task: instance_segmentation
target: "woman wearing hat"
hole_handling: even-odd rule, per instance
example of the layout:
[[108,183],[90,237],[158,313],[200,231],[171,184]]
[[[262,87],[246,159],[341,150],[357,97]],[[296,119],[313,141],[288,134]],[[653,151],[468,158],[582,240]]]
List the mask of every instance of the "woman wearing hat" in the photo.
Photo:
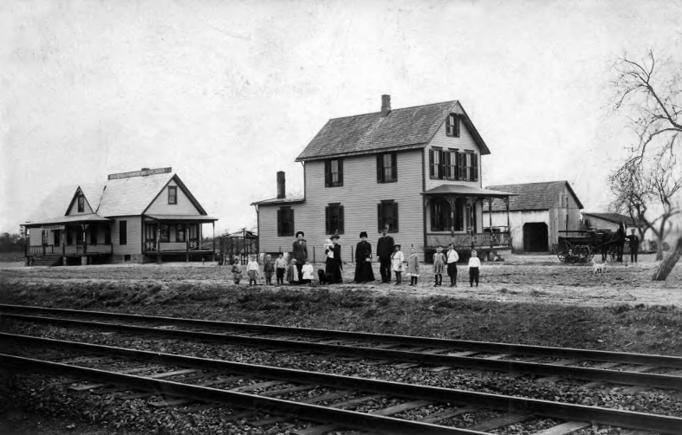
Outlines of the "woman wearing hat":
[[308,258],[307,244],[304,238],[304,231],[296,231],[296,239],[292,245],[292,255],[293,259],[296,259],[296,266],[298,270],[298,277],[302,276],[302,267],[305,262]]
[[331,252],[331,256],[327,254],[326,265],[326,275],[330,284],[337,283],[342,283],[341,268],[342,270],[341,255],[341,247],[339,243],[340,236],[337,233],[330,237],[333,246],[328,250]]
[[355,256],[356,266],[354,280],[357,283],[367,282],[375,280],[373,273],[371,259],[372,253],[371,244],[367,240],[367,233],[363,231],[359,234],[361,241],[356,245]]

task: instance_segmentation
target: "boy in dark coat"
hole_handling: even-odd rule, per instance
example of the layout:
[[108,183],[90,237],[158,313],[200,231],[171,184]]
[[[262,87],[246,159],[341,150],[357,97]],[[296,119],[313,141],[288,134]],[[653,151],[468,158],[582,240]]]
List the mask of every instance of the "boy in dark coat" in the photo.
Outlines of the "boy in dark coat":
[[389,283],[391,280],[391,257],[394,251],[394,240],[391,236],[387,234],[389,228],[387,224],[382,231],[382,235],[379,239],[377,245],[377,254],[380,264],[380,270],[381,278],[383,283]]

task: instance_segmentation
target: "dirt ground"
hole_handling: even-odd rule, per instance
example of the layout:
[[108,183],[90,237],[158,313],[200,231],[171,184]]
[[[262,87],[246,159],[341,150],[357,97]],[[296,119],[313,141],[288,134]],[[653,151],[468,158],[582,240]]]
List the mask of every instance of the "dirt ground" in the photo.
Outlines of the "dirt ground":
[[[682,264],[678,264],[666,282],[653,282],[650,278],[657,265],[653,255],[642,255],[638,264],[607,264],[605,274],[593,274],[592,265],[568,265],[560,263],[554,255],[509,255],[504,262],[482,264],[479,287],[469,287],[468,268],[463,264],[458,267],[457,288],[447,287],[448,277],[444,276],[445,286],[435,288],[431,265],[423,265],[417,287],[411,287],[407,278],[401,286],[376,282],[369,284],[355,284],[351,282],[353,275],[353,264],[346,265],[344,271],[345,284],[328,287],[330,291],[354,289],[383,296],[393,294],[427,297],[439,295],[485,301],[524,303],[539,303],[594,307],[604,307],[612,305],[664,305],[682,307]],[[64,285],[79,283],[104,284],[112,282],[175,282],[182,279],[186,284],[199,286],[232,285],[231,274],[228,266],[218,266],[214,263],[183,263],[108,265],[60,267],[25,267],[20,262],[0,263],[0,281],[8,284],[20,282],[24,283]],[[378,267],[375,263],[375,277],[379,277]],[[242,280],[241,286],[248,284],[248,280]]]

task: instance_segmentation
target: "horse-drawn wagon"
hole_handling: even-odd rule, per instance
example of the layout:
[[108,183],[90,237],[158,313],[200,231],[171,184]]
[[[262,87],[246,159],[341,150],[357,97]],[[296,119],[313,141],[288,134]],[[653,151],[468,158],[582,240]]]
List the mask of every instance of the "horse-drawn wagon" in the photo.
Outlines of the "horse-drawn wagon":
[[601,254],[603,259],[610,255],[615,257],[620,242],[618,239],[617,233],[610,230],[582,230],[578,231],[558,231],[562,234],[558,237],[557,255],[560,261],[567,263],[582,263],[589,262],[596,253]]

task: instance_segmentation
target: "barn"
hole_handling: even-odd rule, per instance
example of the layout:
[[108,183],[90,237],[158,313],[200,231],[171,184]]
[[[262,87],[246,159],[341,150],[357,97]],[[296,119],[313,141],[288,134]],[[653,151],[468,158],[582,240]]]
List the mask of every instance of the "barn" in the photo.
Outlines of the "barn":
[[504,202],[494,198],[491,205],[484,206],[483,222],[490,222],[490,228],[493,232],[510,230],[513,252],[547,252],[554,251],[561,231],[573,231],[581,229],[581,219],[580,210],[584,207],[567,180],[556,181],[488,186],[487,189],[514,193],[517,195],[509,197],[509,222],[507,218],[507,210]]

